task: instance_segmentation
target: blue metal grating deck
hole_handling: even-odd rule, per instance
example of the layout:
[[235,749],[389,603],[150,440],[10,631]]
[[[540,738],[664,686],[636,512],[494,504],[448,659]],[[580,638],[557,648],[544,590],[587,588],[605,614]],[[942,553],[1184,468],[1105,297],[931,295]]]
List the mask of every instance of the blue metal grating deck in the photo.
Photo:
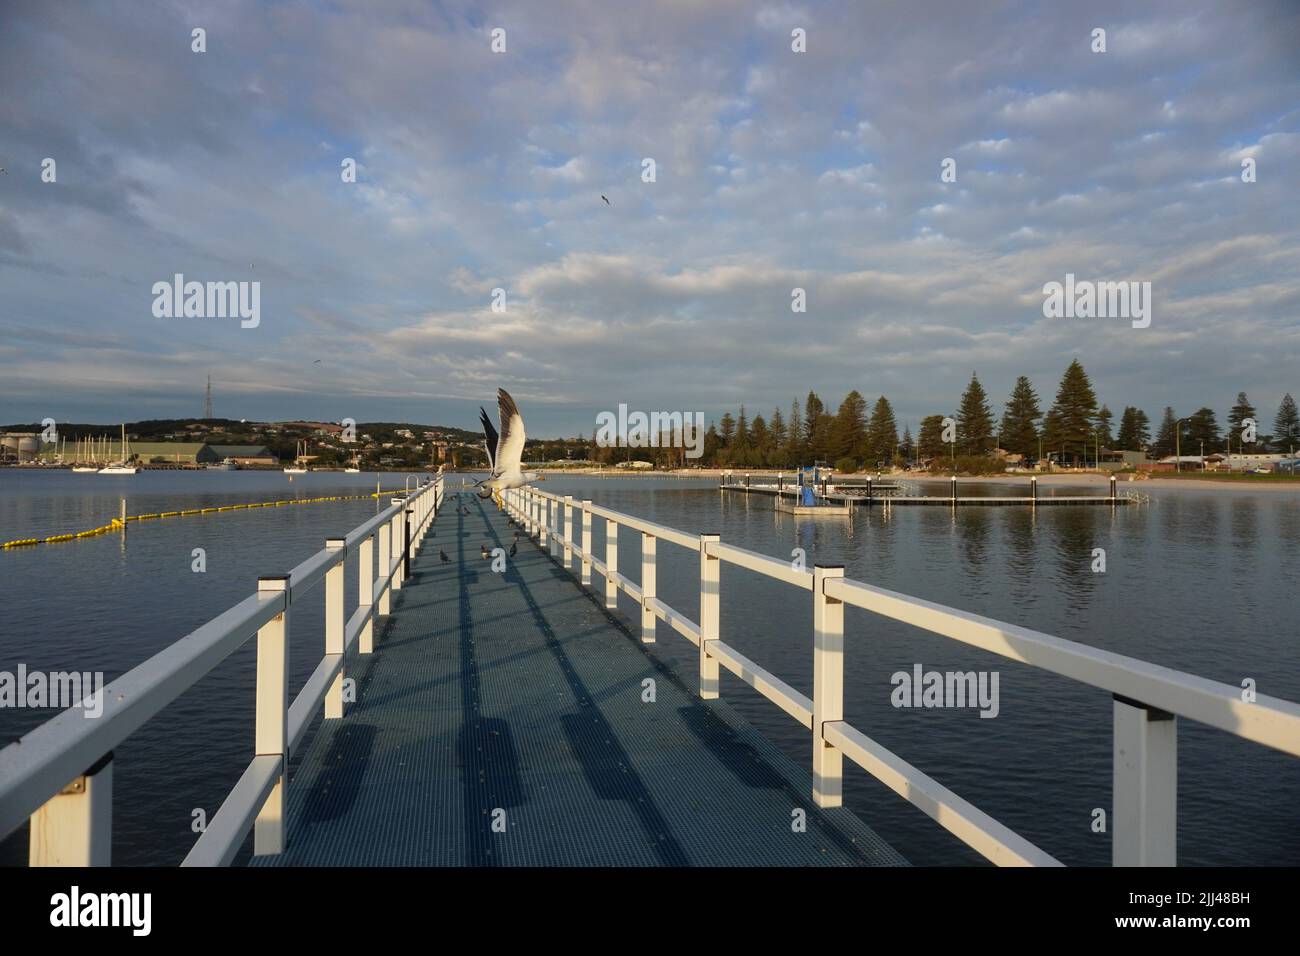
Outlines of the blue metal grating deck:
[[[658,865],[905,865],[905,860],[847,809],[818,810],[811,802],[811,777],[720,701],[702,702],[568,574],[524,535],[506,573],[493,573],[478,551],[482,543],[509,548],[513,535],[504,516],[475,498],[448,496],[433,532],[393,604],[393,612],[371,658],[351,658],[348,672],[358,680],[358,699],[343,720],[323,722],[298,756],[289,789],[288,851],[281,857],[255,858],[253,865],[653,866]],[[642,679],[655,677],[657,702],[642,703]],[[792,832],[792,809],[807,811],[807,832]],[[493,811],[505,810],[506,832],[492,832]],[[440,547],[453,559],[441,564]]]

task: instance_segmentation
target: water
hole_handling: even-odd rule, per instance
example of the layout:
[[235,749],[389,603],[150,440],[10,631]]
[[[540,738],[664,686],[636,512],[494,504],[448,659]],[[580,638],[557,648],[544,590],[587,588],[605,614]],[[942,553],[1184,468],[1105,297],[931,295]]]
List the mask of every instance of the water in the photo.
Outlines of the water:
[[[1262,693],[1300,701],[1300,662],[1294,636],[1300,561],[1300,490],[1174,489],[1146,482],[1150,505],[1119,508],[902,508],[816,522],[775,515],[768,497],[721,494],[711,482],[642,478],[607,480],[555,477],[542,486],[685,530],[720,532],[724,540],[785,559],[800,546],[810,563],[842,563],[852,578],[1236,685],[1252,677]],[[1107,694],[851,608],[846,613],[846,717],[848,721],[1069,865],[1108,865],[1111,837],[1092,833],[1093,810],[1111,805],[1111,701]],[[0,636],[0,668],[101,670],[109,680],[250,593],[257,575],[283,571],[376,511],[366,500],[227,513],[133,525],[127,534],[0,554],[7,600]],[[192,843],[192,810],[214,811],[248,762],[252,745],[253,657],[252,642],[116,751],[115,861],[174,865]],[[1211,728],[1179,721],[1179,861],[1191,865],[1295,865],[1300,853],[1300,762]],[[136,513],[253,500],[374,490],[374,475],[300,475],[291,486],[281,473],[147,473],[127,478],[0,471],[0,539],[94,527],[116,515],[122,488]],[[811,694],[811,600],[808,593],[723,564],[722,638],[805,694]],[[981,859],[886,788],[846,763],[846,802],[916,864],[978,863]],[[976,710],[894,709],[890,676],[919,662],[928,670],[997,670],[1001,713],[982,720]],[[810,747],[807,731],[724,670],[722,693],[759,728],[806,766]],[[692,618],[698,617],[697,557],[664,541],[659,547],[659,596]],[[322,654],[321,597],[315,593],[293,609],[291,659],[295,692]],[[695,647],[662,625],[656,650],[690,681],[697,668]],[[0,740],[28,731],[44,714],[0,710]],[[639,575],[639,535],[620,535],[620,567],[635,580]],[[25,837],[0,843],[0,863],[24,861]],[[194,547],[207,549],[207,574],[189,570]],[[1106,574],[1091,571],[1096,547],[1106,549]],[[348,563],[349,609],[355,599],[355,569]],[[603,521],[595,521],[594,546],[603,552]],[[1007,492],[963,485],[962,494]],[[621,596],[620,610],[631,619],[636,607]],[[387,475],[385,487],[401,486],[402,475]]]

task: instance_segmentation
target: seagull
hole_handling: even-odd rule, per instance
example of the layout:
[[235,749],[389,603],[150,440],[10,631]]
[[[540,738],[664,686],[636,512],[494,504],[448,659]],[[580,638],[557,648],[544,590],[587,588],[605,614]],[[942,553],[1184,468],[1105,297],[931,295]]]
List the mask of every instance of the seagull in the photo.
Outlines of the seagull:
[[487,548],[485,544],[481,546],[481,558],[486,559],[491,555]]
[[486,411],[480,407],[482,423],[491,472],[489,477],[478,483],[478,496],[482,499],[489,499],[494,493],[520,487],[537,480],[538,472],[521,472],[521,460],[525,442],[525,432],[522,417],[512,397],[503,389],[498,389],[498,400],[501,431],[499,436]]
[[612,205],[608,199],[607,197],[602,194],[601,199],[608,205]]
[[450,558],[446,555],[445,550],[440,549],[439,554],[440,558],[443,563],[450,563]]

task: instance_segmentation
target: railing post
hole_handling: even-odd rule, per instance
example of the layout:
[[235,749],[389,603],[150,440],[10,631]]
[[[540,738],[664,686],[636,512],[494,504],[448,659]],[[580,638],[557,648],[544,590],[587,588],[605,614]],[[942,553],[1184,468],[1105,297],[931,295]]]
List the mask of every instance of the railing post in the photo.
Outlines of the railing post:
[[403,522],[404,544],[402,555],[402,575],[403,579],[410,577],[410,564],[413,553],[413,539],[414,509],[408,507],[403,510]]
[[824,740],[825,723],[843,720],[843,603],[824,594],[827,579],[844,578],[844,566],[815,565],[813,586],[814,648],[813,677],[813,798],[816,805],[822,807],[836,807],[842,805],[842,753]]
[[[344,655],[345,624],[344,589],[345,558],[327,571],[325,579],[325,655]],[[324,705],[324,715],[326,719],[343,717],[343,694],[344,668],[340,666],[340,671],[326,694]],[[326,548],[330,550],[344,550],[346,545],[345,538],[331,538],[326,540]]]
[[[359,606],[372,606],[374,601],[375,565],[375,536],[372,532],[361,542],[358,559],[359,573],[358,602]],[[374,621],[373,614],[363,626],[358,637],[358,653],[369,654],[373,652]]]
[[592,520],[591,507],[592,503],[589,499],[581,502],[582,514],[582,546],[581,581],[584,586],[591,586]]
[[561,552],[561,507],[558,499],[553,499],[549,502],[550,508],[551,540],[551,555],[556,558]]
[[260,577],[258,581],[258,592],[281,592],[285,609],[258,630],[255,727],[255,755],[260,756],[272,755],[280,757],[280,771],[276,784],[257,815],[254,827],[254,856],[282,854],[286,843],[285,809],[287,804],[288,760],[287,744],[289,624],[289,606],[288,575]]
[[720,542],[720,535],[713,533],[700,534],[700,642],[699,649],[700,695],[702,699],[715,699],[719,697],[719,687],[720,673],[718,661],[709,655],[709,644],[720,638],[720,581],[721,559],[708,554],[708,544]]
[[29,865],[35,867],[79,867],[111,865],[112,821],[113,756],[111,752],[43,804],[30,818]]
[[[376,577],[387,580],[389,568],[392,560],[391,556],[392,520],[381,523],[378,531],[377,566]],[[384,587],[379,599],[378,614],[387,616],[390,612],[392,587]]]
[[1174,866],[1176,862],[1177,743],[1177,724],[1175,715],[1114,694],[1112,861],[1114,866]]
[[573,528],[573,496],[564,496],[564,530],[563,565],[567,571],[571,566],[572,560]]
[[[386,563],[383,569],[384,574],[388,574],[394,563],[402,554],[404,535],[403,527],[404,513],[400,508],[390,520],[390,547]],[[403,578],[401,562],[397,562],[397,566],[392,573],[391,591],[401,590]],[[392,504],[400,504],[400,499],[393,499]]]
[[655,536],[642,532],[642,556],[641,579],[642,600],[641,611],[641,638],[643,643],[654,643],[657,618],[650,606],[650,601],[656,597],[656,550],[657,540]]
[[537,500],[539,529],[538,540],[540,547],[549,551],[550,528],[549,527],[549,501],[539,495]]
[[613,609],[617,607],[618,586],[617,582],[618,562],[618,524],[613,518],[606,518],[606,567],[605,604],[606,608]]

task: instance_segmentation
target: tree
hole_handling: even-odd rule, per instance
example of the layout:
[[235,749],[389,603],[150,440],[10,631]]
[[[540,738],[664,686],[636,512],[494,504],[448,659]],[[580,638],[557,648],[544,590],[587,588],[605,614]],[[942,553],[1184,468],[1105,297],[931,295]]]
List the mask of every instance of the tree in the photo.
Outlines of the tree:
[[805,401],[804,408],[805,429],[804,433],[805,455],[811,465],[814,460],[827,460],[831,438],[830,432],[834,417],[825,412],[824,404],[814,391],[810,391]]
[[766,467],[771,451],[771,438],[769,428],[762,415],[756,415],[750,427],[750,435],[752,447],[750,464],[756,467]]
[[1172,407],[1166,407],[1164,413],[1161,424],[1153,446],[1153,451],[1157,457],[1164,457],[1174,454],[1177,446],[1178,420]]
[[769,426],[771,451],[769,455],[769,464],[779,467],[788,464],[787,453],[788,436],[784,418],[779,408],[775,408]]
[[1119,429],[1115,441],[1115,447],[1121,450],[1134,451],[1142,451],[1150,442],[1150,434],[1147,416],[1140,410],[1132,406],[1126,406],[1122,413]]
[[791,410],[787,425],[786,464],[793,467],[797,467],[803,462],[804,436],[801,410],[798,400],[794,399],[791,404]]
[[844,399],[835,416],[830,436],[829,458],[838,462],[848,458],[861,461],[866,443],[867,435],[866,402],[862,395],[853,389]]
[[878,461],[886,468],[892,467],[898,451],[898,437],[895,417],[888,399],[882,395],[874,405],[867,432],[866,446],[867,450],[866,456],[868,468]]
[[917,445],[917,451],[919,459],[932,459],[942,456],[945,451],[942,439],[943,423],[944,415],[931,415],[922,419]]
[[735,434],[735,421],[729,412],[725,412],[720,421],[720,428],[719,432],[721,445],[721,449],[728,449],[732,445]]
[[704,439],[703,456],[703,462],[715,468],[719,463],[719,451],[721,443],[717,428],[711,420]]
[[963,394],[956,418],[957,423],[958,445],[965,454],[983,454],[991,448],[993,443],[994,421],[992,411],[985,392],[974,372],[972,378]]
[[1071,362],[1063,376],[1052,411],[1055,415],[1054,423],[1056,432],[1052,446],[1064,448],[1067,454],[1081,452],[1093,439],[1094,422],[1097,412],[1097,400],[1089,378],[1077,359]]
[[1203,446],[1208,454],[1221,442],[1221,438],[1214,410],[1203,406],[1192,416],[1187,421],[1182,443],[1186,454],[1200,454],[1200,450]]
[[1111,422],[1113,418],[1113,414],[1107,406],[1103,405],[1097,416],[1095,435],[1097,440],[1103,448],[1110,447],[1114,441],[1111,429]]
[[1276,415],[1273,430],[1273,438],[1274,446],[1280,451],[1290,453],[1291,449],[1300,443],[1300,414],[1297,410],[1297,405],[1291,394],[1287,393],[1282,400]]
[[741,467],[749,465],[752,451],[748,423],[744,405],[740,405],[732,451],[731,462]]
[[1231,444],[1234,437],[1239,445],[1239,450],[1248,446],[1253,450],[1256,442],[1243,443],[1244,422],[1247,418],[1256,421],[1257,425],[1256,431],[1258,432],[1258,422],[1256,409],[1248,400],[1246,393],[1240,392],[1237,396],[1236,402],[1229,412],[1227,418],[1228,433],[1227,438],[1229,445],[1228,450],[1231,454]]
[[898,448],[899,453],[902,458],[904,464],[910,463],[914,456],[915,448],[912,436],[910,432],[910,427],[905,426],[903,436]]
[[1038,454],[1038,431],[1036,422],[1042,415],[1037,396],[1028,378],[1021,375],[1017,380],[1005,409],[1001,425],[1001,447],[1009,452],[1034,457]]

